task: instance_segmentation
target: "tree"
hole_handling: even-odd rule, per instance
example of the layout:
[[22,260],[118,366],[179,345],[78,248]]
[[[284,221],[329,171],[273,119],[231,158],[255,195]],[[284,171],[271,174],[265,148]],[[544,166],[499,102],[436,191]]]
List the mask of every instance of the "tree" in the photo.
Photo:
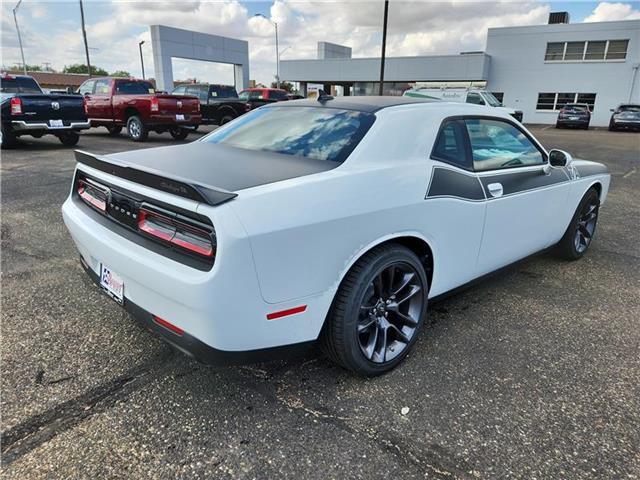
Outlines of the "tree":
[[[34,72],[38,72],[43,71],[42,67],[38,65],[33,65],[27,64],[26,66],[26,70],[29,71]],[[16,65],[11,69],[15,71],[22,70],[22,64],[15,64]]]
[[[294,89],[294,85],[290,83],[285,81],[281,81],[280,84],[280,88],[288,92],[289,93],[293,93]],[[271,84],[271,88],[277,88],[277,82],[272,82]]]
[[[64,66],[63,73],[82,74],[87,74],[88,72],[87,66],[84,64],[73,64],[65,67]],[[92,65],[91,70],[92,75],[101,76],[108,76],[108,72],[102,68]]]
[[116,77],[131,77],[131,74],[127,71],[121,70],[117,70],[113,72],[112,71],[111,76]]

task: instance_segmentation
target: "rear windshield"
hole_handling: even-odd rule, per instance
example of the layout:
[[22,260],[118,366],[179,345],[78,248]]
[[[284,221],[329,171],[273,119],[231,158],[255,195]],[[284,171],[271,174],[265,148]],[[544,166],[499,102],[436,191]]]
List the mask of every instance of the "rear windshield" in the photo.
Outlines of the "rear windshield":
[[212,86],[210,90],[210,96],[216,98],[237,98],[238,95],[234,87],[228,86]]
[[243,100],[256,99],[264,99],[264,97],[263,90],[245,90],[240,92],[239,97],[239,98]]
[[142,81],[134,81],[120,80],[116,82],[116,90],[118,94],[139,94],[137,95],[151,94],[155,93],[155,89],[151,83]]
[[640,105],[622,105],[619,107],[619,111],[633,112],[637,112],[640,113]]
[[27,78],[13,77],[9,78],[5,77],[0,77],[0,91],[6,93],[29,93],[40,94],[42,91],[35,80],[31,78]]
[[587,105],[577,104],[569,104],[565,105],[564,109],[570,111],[587,111],[589,110]]
[[343,162],[362,139],[375,120],[374,114],[337,109],[314,107],[271,107],[254,110],[240,117],[222,129],[213,132],[202,140],[206,142],[223,144],[248,150],[265,151],[336,162]]

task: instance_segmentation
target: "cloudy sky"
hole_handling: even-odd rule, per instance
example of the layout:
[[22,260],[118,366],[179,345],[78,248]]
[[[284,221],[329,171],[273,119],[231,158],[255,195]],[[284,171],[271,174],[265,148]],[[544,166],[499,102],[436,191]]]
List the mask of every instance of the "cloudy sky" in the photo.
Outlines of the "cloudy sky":
[[[281,59],[315,58],[317,42],[322,40],[352,46],[354,56],[379,56],[383,2],[379,0],[307,1],[297,0],[281,1],[200,0],[158,1],[84,0],[88,40],[92,63],[111,71],[123,69],[136,76],[141,75],[138,42],[145,39],[144,60],[148,75],[154,74],[148,25],[160,24],[249,40],[251,78],[263,83],[272,82],[275,72],[275,53],[273,27],[268,21],[254,15],[262,14],[279,23]],[[484,49],[487,27],[546,23],[549,10],[568,10],[573,22],[640,19],[640,2],[593,2],[528,0],[491,2],[485,1],[414,1],[390,0],[388,55],[397,56],[457,53],[461,51]],[[77,0],[60,1],[24,0],[18,12],[27,64],[47,64],[60,70],[66,65],[85,62],[80,25],[80,14]],[[217,83],[233,83],[233,71],[231,66],[174,59],[174,79],[194,78]],[[0,0],[2,10],[0,64],[10,66],[21,60],[11,11],[17,0]]]

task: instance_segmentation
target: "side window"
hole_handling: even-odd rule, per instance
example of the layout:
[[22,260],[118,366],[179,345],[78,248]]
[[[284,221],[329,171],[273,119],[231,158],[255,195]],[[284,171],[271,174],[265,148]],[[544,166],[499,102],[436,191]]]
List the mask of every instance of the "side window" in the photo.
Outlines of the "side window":
[[78,93],[83,95],[88,94],[92,94],[93,92],[94,86],[96,82],[94,80],[90,80],[85,82],[79,87]]
[[467,169],[471,169],[472,166],[467,154],[465,146],[465,122],[461,120],[450,120],[445,122],[440,130],[432,151],[431,158],[455,165],[461,168]]
[[108,95],[110,92],[110,84],[109,80],[105,79],[101,80],[97,80],[95,86],[95,94],[98,95]]
[[172,94],[174,94],[181,95],[185,93],[185,87],[183,86],[178,86],[180,87],[176,87],[172,92]]
[[467,96],[466,103],[481,105],[485,105],[485,103],[481,95],[476,92],[468,92]]
[[541,152],[524,133],[514,126],[504,121],[484,119],[466,119],[466,124],[471,146],[474,170],[482,171],[513,167],[543,164],[545,160]]

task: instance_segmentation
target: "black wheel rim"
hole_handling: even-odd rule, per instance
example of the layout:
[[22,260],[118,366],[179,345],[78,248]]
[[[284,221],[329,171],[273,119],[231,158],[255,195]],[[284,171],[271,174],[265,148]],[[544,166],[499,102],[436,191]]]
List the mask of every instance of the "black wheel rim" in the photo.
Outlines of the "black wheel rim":
[[407,349],[417,330],[425,301],[425,290],[420,276],[412,265],[402,262],[397,262],[383,268],[374,276],[364,293],[360,306],[359,316],[357,324],[357,335],[360,348],[366,359],[374,363],[387,363],[400,355]]
[[575,249],[578,253],[582,253],[586,251],[590,244],[594,234],[596,226],[598,211],[598,202],[597,198],[593,198],[588,202],[586,203],[579,215],[574,240]]

